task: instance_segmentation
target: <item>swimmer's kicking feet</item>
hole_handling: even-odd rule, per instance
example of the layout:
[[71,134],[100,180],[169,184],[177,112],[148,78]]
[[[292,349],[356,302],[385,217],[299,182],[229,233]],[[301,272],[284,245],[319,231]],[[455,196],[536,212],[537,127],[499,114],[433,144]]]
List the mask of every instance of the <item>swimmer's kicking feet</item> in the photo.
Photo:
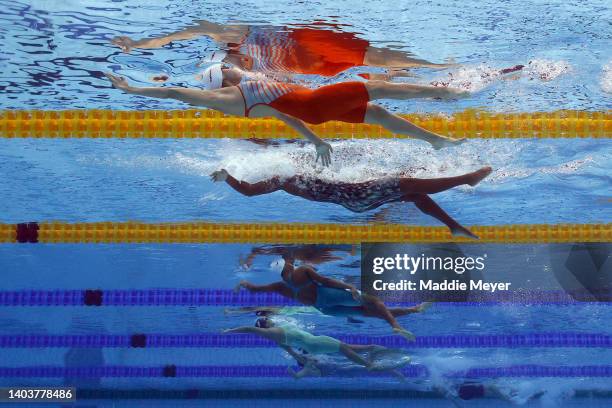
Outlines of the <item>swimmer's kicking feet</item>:
[[350,123],[363,123],[380,125],[391,132],[410,136],[428,142],[436,149],[461,144],[465,139],[456,140],[426,130],[372,102],[378,99],[449,98],[456,98],[466,96],[467,92],[447,87],[428,86],[380,81],[358,82],[342,82],[311,89],[294,84],[270,81],[242,81],[241,75],[234,75],[235,69],[215,64],[203,73],[210,89],[167,87],[136,87],[129,85],[125,79],[109,73],[105,74],[115,88],[120,89],[128,93],[150,97],[175,99],[191,105],[213,109],[231,115],[251,117],[275,117],[283,122],[316,145],[317,159],[321,158],[323,165],[329,165],[331,161],[331,146],[319,138],[306,124],[319,124],[334,120]]
[[225,182],[238,192],[247,196],[267,194],[277,191],[284,191],[288,193],[308,200],[338,204],[354,212],[362,212],[374,209],[388,203],[395,202],[413,202],[419,210],[443,222],[454,236],[462,236],[478,240],[478,237],[451,217],[428,196],[462,185],[475,186],[492,172],[492,168],[487,166],[476,171],[459,176],[429,179],[420,179],[404,177],[394,177],[357,183],[337,182],[328,181],[300,175],[283,178],[278,176],[255,183],[251,183],[237,180],[224,169],[211,173],[211,179],[216,182]]

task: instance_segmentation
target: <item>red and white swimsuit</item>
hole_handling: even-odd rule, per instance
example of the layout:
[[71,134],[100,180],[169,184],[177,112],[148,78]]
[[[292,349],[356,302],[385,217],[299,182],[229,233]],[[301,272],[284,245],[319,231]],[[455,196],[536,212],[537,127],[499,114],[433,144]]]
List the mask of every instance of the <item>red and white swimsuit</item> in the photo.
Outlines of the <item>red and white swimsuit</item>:
[[351,123],[363,123],[369,100],[369,96],[365,84],[360,82],[345,82],[324,86],[317,89],[311,89],[294,84],[269,81],[247,81],[240,82],[238,87],[242,94],[245,106],[245,116],[249,116],[250,110],[257,105],[264,105],[272,107],[278,111],[302,120],[311,124],[318,124],[333,120]]
[[235,49],[239,52],[253,58],[253,70],[261,72],[288,72],[300,74],[312,74],[324,76],[334,76],[343,71],[350,68],[363,65],[369,42],[359,38],[353,34],[339,31],[337,27],[322,25],[321,28],[303,27],[251,27],[248,34]]

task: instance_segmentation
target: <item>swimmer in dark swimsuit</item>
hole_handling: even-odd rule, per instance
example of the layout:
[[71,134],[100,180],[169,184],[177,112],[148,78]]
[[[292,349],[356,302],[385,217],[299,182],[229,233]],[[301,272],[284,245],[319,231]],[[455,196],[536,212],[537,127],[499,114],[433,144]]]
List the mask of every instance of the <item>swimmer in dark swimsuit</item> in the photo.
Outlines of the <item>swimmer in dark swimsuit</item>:
[[477,239],[475,235],[452,218],[428,196],[465,184],[474,186],[491,173],[492,169],[488,167],[484,167],[479,170],[459,176],[433,179],[419,179],[403,177],[395,177],[358,183],[330,182],[298,175],[290,177],[284,179],[277,177],[255,183],[239,181],[223,169],[211,174],[211,179],[216,182],[225,182],[241,194],[248,196],[267,194],[277,191],[284,191],[290,194],[313,201],[336,203],[354,212],[362,212],[370,210],[391,202],[413,202],[421,211],[438,219],[448,226],[452,234],[458,236],[464,236]]
[[359,315],[383,319],[389,323],[395,333],[401,335],[412,342],[415,336],[401,326],[396,319],[398,317],[425,310],[429,304],[425,303],[415,307],[408,307],[388,308],[382,301],[375,297],[361,292],[352,285],[320,275],[310,266],[304,265],[294,268],[291,258],[286,258],[281,276],[284,280],[266,285],[257,285],[244,280],[239,283],[236,289],[244,288],[252,292],[273,292],[295,300],[304,305],[313,306],[323,313],[330,315]]
[[336,83],[312,89],[293,84],[268,81],[241,81],[240,77],[230,79],[227,75],[230,71],[217,64],[211,67],[203,74],[211,90],[192,88],[164,87],[133,87],[123,78],[107,73],[107,77],[115,87],[128,93],[150,97],[168,99],[175,99],[196,106],[209,108],[231,115],[251,117],[276,117],[316,145],[317,159],[321,157],[323,165],[329,165],[331,161],[331,146],[322,140],[306,126],[306,123],[319,124],[334,120],[350,123],[363,123],[380,125],[391,132],[410,136],[427,142],[437,149],[462,144],[465,139],[457,140],[434,133],[420,127],[372,102],[378,99],[453,98],[466,96],[467,92],[445,87],[438,87],[380,81]]

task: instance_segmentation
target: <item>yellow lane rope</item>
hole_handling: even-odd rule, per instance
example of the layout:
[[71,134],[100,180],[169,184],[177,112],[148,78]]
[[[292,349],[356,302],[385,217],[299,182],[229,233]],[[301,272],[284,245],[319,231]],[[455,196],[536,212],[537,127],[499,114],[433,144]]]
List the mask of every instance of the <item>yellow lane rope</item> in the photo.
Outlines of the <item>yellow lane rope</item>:
[[[299,138],[297,134],[280,121],[270,118],[248,118],[229,116],[210,110],[144,111],[80,110],[50,111],[14,111],[0,111],[0,137],[9,138],[218,138]],[[612,111],[595,112],[573,111],[510,113],[495,113],[473,110],[469,110],[449,115],[410,114],[402,116],[427,129],[448,136],[461,138],[612,138]],[[393,134],[376,125],[329,122],[312,128],[319,136],[331,138],[383,138],[406,137]]]
[[449,242],[453,241],[496,243],[610,242],[612,238],[612,223],[604,224],[557,224],[553,225],[541,224],[478,226],[471,227],[472,231],[481,237],[481,241],[477,241],[460,238],[453,238],[445,227],[430,227],[389,224],[357,225],[334,224],[270,223],[247,224],[229,223],[154,223],[120,222],[78,223],[45,222],[41,223],[11,224],[0,224],[0,242],[6,243],[23,242],[66,243],[332,243],[389,242]]

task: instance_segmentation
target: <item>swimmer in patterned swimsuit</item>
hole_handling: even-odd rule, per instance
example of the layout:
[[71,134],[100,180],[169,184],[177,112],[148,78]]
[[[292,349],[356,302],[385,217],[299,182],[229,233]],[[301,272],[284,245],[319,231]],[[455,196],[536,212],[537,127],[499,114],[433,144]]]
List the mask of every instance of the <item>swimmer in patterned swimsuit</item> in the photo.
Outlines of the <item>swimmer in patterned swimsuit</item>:
[[356,82],[342,82],[311,89],[294,84],[269,81],[243,81],[240,76],[229,76],[233,71],[217,64],[204,71],[203,78],[209,85],[209,90],[194,88],[166,87],[131,87],[125,79],[109,73],[105,74],[115,87],[128,93],[156,98],[175,99],[191,105],[213,109],[231,115],[251,117],[274,117],[282,121],[316,145],[317,159],[321,157],[323,165],[329,165],[331,161],[331,146],[319,138],[306,124],[319,124],[334,120],[350,123],[363,123],[380,125],[391,132],[410,136],[428,142],[436,149],[461,144],[464,140],[452,139],[426,130],[372,102],[377,99],[454,98],[465,96],[466,92],[446,87],[438,87],[380,81]]
[[290,194],[313,201],[338,204],[354,212],[364,212],[379,207],[384,204],[394,202],[412,202],[423,212],[436,218],[448,226],[453,235],[477,238],[473,233],[452,218],[430,198],[428,194],[435,194],[462,185],[469,185],[474,186],[491,173],[492,169],[488,167],[484,167],[476,171],[459,176],[430,179],[420,179],[405,177],[393,177],[357,183],[335,182],[324,181],[319,179],[297,175],[286,178],[274,177],[268,180],[252,183],[237,180],[224,169],[211,173],[211,179],[216,182],[225,182],[241,194],[248,196],[267,194],[277,191],[284,191]]

